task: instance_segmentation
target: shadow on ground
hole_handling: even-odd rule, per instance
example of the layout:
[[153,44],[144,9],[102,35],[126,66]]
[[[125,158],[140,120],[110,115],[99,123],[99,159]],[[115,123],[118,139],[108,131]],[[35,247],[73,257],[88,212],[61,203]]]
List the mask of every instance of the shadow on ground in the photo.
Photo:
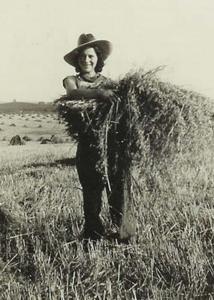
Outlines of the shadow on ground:
[[74,158],[67,158],[59,160],[57,160],[53,162],[40,163],[36,163],[28,164],[23,166],[24,168],[35,167],[33,168],[42,167],[46,167],[44,166],[51,167],[56,167],[60,165],[63,166],[75,166],[76,164],[76,157],[72,157]]

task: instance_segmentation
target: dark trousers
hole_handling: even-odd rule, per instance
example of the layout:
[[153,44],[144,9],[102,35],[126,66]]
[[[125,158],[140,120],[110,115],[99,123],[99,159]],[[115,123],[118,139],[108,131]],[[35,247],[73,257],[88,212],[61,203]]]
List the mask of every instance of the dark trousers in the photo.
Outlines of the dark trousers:
[[127,162],[125,158],[123,139],[121,139],[121,135],[112,130],[108,132],[107,145],[105,151],[103,146],[104,142],[104,137],[100,137],[95,131],[88,132],[84,134],[80,135],[80,137],[77,149],[77,169],[80,181],[83,191],[85,226],[84,225],[85,236],[95,238],[103,235],[104,231],[103,225],[99,216],[101,211],[102,201],[102,192],[106,186],[110,212],[113,225],[120,227],[122,222],[124,205],[124,200],[128,201],[125,184],[127,184],[126,177],[128,173]]

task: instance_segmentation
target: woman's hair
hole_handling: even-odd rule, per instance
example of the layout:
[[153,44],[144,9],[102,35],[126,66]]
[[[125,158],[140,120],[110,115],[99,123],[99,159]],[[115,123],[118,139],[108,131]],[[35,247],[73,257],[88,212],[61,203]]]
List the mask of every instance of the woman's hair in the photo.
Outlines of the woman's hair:
[[[96,46],[92,47],[95,51],[98,58],[97,64],[95,68],[95,72],[101,72],[104,66],[104,62],[101,50]],[[77,53],[76,57],[76,61],[74,66],[77,73],[81,72],[81,71],[80,67],[78,63],[80,54],[81,54],[81,51]]]

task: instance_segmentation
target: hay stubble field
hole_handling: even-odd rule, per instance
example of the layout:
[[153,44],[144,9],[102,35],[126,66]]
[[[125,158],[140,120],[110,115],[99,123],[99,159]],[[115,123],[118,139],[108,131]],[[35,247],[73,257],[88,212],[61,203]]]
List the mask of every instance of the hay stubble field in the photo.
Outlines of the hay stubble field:
[[[90,243],[88,251],[85,251],[82,243],[78,238],[82,228],[83,217],[81,189],[75,167],[75,143],[67,140],[63,124],[59,124],[55,115],[18,115],[0,114],[0,149],[1,153],[0,192],[0,299],[214,299],[214,265],[213,261],[214,249],[214,204],[213,191],[214,165],[212,135],[209,135],[206,126],[200,131],[196,125],[197,132],[194,136],[197,140],[190,152],[182,148],[171,157],[164,155],[157,159],[155,165],[145,147],[145,156],[142,165],[136,167],[133,174],[134,181],[132,191],[134,200],[136,235],[128,245],[120,244],[103,239],[95,245]],[[27,135],[32,139],[24,145],[9,146],[9,141],[13,134]],[[38,140],[40,136],[48,137],[53,134],[63,137],[64,143],[42,145]],[[109,223],[108,209],[104,194],[104,202],[102,217],[108,229]],[[205,137],[207,145],[203,144]]]

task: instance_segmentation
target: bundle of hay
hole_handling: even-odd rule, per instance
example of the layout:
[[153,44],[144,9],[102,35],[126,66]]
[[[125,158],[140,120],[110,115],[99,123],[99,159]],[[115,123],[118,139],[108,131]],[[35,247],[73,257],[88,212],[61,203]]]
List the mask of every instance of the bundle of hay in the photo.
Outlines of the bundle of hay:
[[27,142],[30,141],[32,141],[32,137],[31,139],[29,136],[23,136],[23,138],[22,139]]
[[58,144],[63,143],[63,139],[61,137],[54,135],[52,135],[50,139],[53,144]]
[[[213,150],[213,129],[214,103],[209,99],[195,92],[186,90],[170,83],[165,83],[158,79],[157,74],[158,69],[148,72],[141,70],[129,73],[123,78],[116,83],[108,84],[107,88],[111,88],[115,91],[116,99],[112,99],[108,102],[97,102],[93,99],[88,101],[69,101],[68,97],[62,97],[58,104],[58,112],[60,117],[65,121],[69,135],[74,137],[81,138],[84,134],[100,136],[100,147],[102,151],[106,151],[108,144],[108,133],[111,132],[117,140],[118,130],[122,132],[123,140],[119,139],[124,145],[124,156],[126,157],[127,167],[137,165],[142,177],[144,188],[153,189],[153,190],[161,176],[157,178],[157,174],[169,179],[167,187],[171,184],[172,173],[175,175],[180,169],[184,165],[195,170],[190,177],[193,178],[199,167],[202,162],[208,156],[204,153],[209,150],[210,154]],[[181,177],[179,185],[185,180],[185,176]],[[207,168],[211,162],[207,161]]]
[[13,136],[10,141],[10,145],[24,145],[25,143],[22,138],[18,135],[14,136]]
[[52,144],[52,141],[48,138],[42,138],[40,144]]
[[[145,139],[149,141],[150,151],[159,155],[162,152],[178,151],[182,148],[191,148],[193,143],[201,136],[205,140],[212,137],[214,109],[212,101],[195,92],[189,91],[172,84],[160,81],[156,76],[157,69],[146,73],[142,70],[129,73],[121,80],[111,86],[108,84],[107,88],[112,88],[115,92],[117,100],[109,103],[99,102],[95,100],[73,100],[69,101],[69,97],[63,96],[57,107],[59,115],[65,121],[69,135],[76,137],[76,135],[85,132],[90,128],[96,130],[101,128],[105,123],[109,130],[111,124],[117,123],[119,119],[126,114],[129,121],[127,125],[129,132],[131,127],[138,132],[140,129],[141,138]],[[172,145],[177,147],[172,149]],[[131,139],[135,138],[132,135]]]

